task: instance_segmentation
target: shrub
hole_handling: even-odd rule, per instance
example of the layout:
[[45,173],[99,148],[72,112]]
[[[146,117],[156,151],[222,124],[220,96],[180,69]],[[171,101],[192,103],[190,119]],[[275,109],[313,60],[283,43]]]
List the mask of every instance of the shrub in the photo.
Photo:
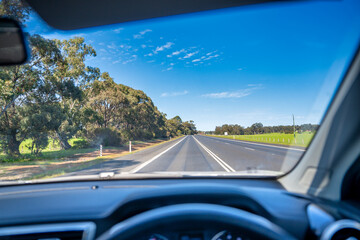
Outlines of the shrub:
[[80,139],[78,140],[74,140],[72,146],[72,148],[77,149],[82,149],[87,148],[91,145],[84,139]]
[[101,145],[106,146],[121,146],[122,142],[122,140],[120,136],[120,134],[117,130],[108,128],[96,128],[87,134],[88,142],[89,140],[90,145],[95,146]]

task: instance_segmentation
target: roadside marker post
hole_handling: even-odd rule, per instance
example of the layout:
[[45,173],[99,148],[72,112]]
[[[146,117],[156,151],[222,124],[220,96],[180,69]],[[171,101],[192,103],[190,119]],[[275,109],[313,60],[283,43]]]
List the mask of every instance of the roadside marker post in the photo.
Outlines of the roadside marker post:
[[132,150],[131,141],[129,141],[129,151],[131,154]]
[[100,145],[100,157],[102,157],[102,145]]

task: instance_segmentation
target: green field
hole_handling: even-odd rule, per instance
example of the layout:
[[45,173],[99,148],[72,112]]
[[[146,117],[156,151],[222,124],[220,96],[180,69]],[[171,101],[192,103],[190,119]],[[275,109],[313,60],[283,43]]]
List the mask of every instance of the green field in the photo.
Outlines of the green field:
[[227,135],[229,136],[221,135],[208,135],[210,136],[239,140],[255,142],[277,144],[295,146],[307,147],[310,143],[314,135],[314,133],[303,133],[299,134],[297,133],[295,139],[293,134],[275,133],[271,133],[267,134],[245,135]]

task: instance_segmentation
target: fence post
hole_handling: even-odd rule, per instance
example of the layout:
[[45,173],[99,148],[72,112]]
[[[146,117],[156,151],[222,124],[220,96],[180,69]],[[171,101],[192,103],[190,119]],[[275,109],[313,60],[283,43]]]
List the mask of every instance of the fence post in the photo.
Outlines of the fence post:
[[102,145],[100,145],[100,158],[102,155]]
[[131,154],[132,150],[131,141],[129,141],[129,151]]

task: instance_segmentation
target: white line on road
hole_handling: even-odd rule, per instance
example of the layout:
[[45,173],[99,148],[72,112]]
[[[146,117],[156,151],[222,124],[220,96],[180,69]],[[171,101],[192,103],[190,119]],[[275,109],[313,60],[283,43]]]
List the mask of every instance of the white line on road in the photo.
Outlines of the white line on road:
[[[287,147],[275,146],[266,144],[262,144],[256,143],[245,141],[238,140],[234,140],[223,138],[221,138],[222,140],[234,142],[241,143],[256,145],[268,147],[274,148],[278,148],[282,149],[298,151],[306,151],[306,149],[289,148]],[[218,137],[214,137],[206,136],[207,137],[213,139],[217,138]],[[217,141],[216,139],[215,141]]]
[[208,153],[209,153],[210,156],[213,157],[214,160],[218,162],[218,164],[222,167],[228,172],[235,172],[235,170],[220,158],[212,152],[205,146],[193,136],[192,136],[197,143]]
[[251,148],[245,147],[244,148],[248,150],[254,151],[256,150]]
[[149,160],[141,164],[135,168],[128,172],[132,173],[136,173],[137,172],[146,166],[150,163],[152,162],[171,149],[181,142],[185,139],[187,138],[187,136],[185,137],[173,145],[162,152],[158,154]]

